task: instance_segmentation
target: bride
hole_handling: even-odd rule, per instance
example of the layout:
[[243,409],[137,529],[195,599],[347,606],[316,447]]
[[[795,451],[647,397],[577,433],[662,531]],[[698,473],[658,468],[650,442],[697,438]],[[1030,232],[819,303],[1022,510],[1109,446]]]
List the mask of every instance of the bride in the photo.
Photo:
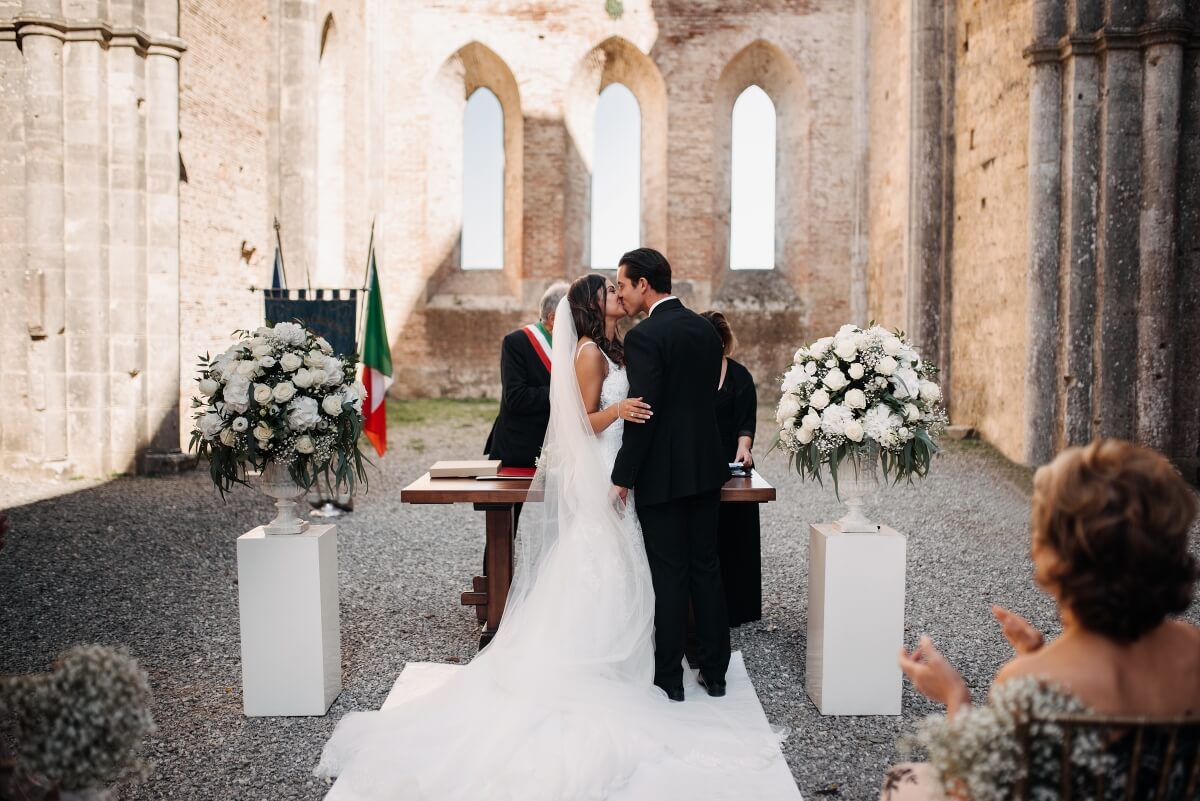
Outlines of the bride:
[[576,279],[557,310],[553,336],[550,422],[517,542],[514,576],[501,627],[492,641],[478,656],[435,690],[385,711],[350,713],[340,721],[324,750],[317,775],[340,777],[334,793],[339,801],[520,799],[530,801],[602,800],[628,783],[637,769],[649,766],[684,783],[695,771],[726,779],[726,788],[705,779],[706,797],[740,797],[736,771],[762,770],[780,757],[777,738],[765,729],[740,723],[719,703],[673,703],[653,683],[653,588],[637,516],[614,507],[608,499],[609,476],[626,423],[643,423],[654,411],[638,398],[630,399],[616,323],[625,315],[611,282],[596,274]]

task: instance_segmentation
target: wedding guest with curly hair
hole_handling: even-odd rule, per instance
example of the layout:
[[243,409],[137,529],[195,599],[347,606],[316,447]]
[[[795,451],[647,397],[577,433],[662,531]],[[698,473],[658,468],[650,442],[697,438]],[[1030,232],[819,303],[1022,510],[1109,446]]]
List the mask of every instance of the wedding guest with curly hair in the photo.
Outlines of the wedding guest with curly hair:
[[[1050,642],[1021,616],[997,606],[992,609],[1016,655],[998,671],[991,688],[992,703],[1014,682],[1050,692],[1051,704],[1108,716],[1187,717],[1200,714],[1200,629],[1174,617],[1190,607],[1197,578],[1197,562],[1188,548],[1189,530],[1197,516],[1197,497],[1166,458],[1151,449],[1116,440],[1098,440],[1085,447],[1067,449],[1034,477],[1031,554],[1035,582],[1056,604],[1063,632]],[[949,725],[972,708],[967,684],[925,635],[916,649],[899,654],[900,666],[920,693],[946,707]],[[936,781],[959,797],[968,777],[941,775],[924,765],[899,765],[890,772],[881,797],[890,801],[937,796]]]

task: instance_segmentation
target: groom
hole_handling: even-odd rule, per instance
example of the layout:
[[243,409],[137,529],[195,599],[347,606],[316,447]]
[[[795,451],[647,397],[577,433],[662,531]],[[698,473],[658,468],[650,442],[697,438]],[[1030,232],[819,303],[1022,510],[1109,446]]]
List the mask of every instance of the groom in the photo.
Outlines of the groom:
[[717,529],[720,491],[730,472],[722,451],[715,409],[723,355],[722,343],[710,323],[684,307],[671,293],[671,268],[663,254],[643,247],[625,254],[618,267],[617,296],[630,316],[647,311],[648,317],[630,331],[623,342],[631,397],[641,397],[655,412],[645,425],[625,426],[623,441],[612,471],[613,493],[624,503],[632,487],[655,589],[655,682],[674,701],[684,701],[682,682],[689,596],[693,605],[700,648],[700,682],[711,696],[725,695],[725,675],[730,656],[730,640],[718,558]]

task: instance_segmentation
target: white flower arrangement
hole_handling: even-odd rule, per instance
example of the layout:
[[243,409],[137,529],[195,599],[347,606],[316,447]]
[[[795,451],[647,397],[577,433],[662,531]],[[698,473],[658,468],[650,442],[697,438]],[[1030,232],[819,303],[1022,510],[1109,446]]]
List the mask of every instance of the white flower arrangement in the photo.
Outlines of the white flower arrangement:
[[[960,710],[954,718],[934,714],[919,722],[915,737],[900,741],[903,751],[919,744],[926,751],[942,798],[968,798],[972,801],[1007,801],[1015,796],[1020,781],[1026,780],[1036,787],[1047,783],[1057,789],[1064,730],[1059,724],[1035,720],[1059,714],[1081,714],[1090,712],[1075,696],[1034,677],[1027,676],[1006,682],[994,688],[986,705]],[[1108,771],[1116,761],[1095,730],[1089,728],[1073,739],[1070,760],[1084,775],[1093,776]],[[1026,724],[1033,749],[1026,766],[1020,728]]]
[[828,465],[836,491],[839,465],[848,456],[881,459],[885,479],[894,476],[894,481],[927,475],[933,455],[939,451],[935,440],[947,423],[940,386],[933,380],[938,369],[923,359],[901,331],[891,331],[873,324],[865,330],[853,325],[842,326],[835,336],[825,337],[798,349],[781,382],[782,396],[775,416],[780,428],[775,445],[787,451],[801,477],[821,480],[821,465]]
[[209,460],[212,479],[222,494],[236,484],[247,484],[247,469],[263,470],[268,463],[287,465],[292,478],[307,489],[321,477],[336,491],[353,491],[356,480],[367,481],[358,444],[362,428],[362,407],[367,390],[356,378],[357,354],[335,355],[329,343],[296,322],[284,322],[254,330],[234,332],[238,341],[214,359],[206,355],[198,366],[199,397],[193,398],[195,424],[190,447]]
[[13,750],[20,772],[31,778],[48,783],[62,791],[79,791],[103,787],[116,782],[144,779],[149,769],[139,756],[146,737],[155,731],[148,676],[125,650],[93,645],[75,647],[61,654],[48,673],[0,677],[0,716],[10,718],[15,731]]

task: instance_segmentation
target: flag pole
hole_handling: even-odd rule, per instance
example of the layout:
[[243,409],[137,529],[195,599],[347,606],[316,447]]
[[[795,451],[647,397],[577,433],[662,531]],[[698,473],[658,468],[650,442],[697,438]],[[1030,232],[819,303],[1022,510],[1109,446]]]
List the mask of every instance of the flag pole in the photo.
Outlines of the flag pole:
[[284,286],[287,286],[286,272],[282,247],[280,233],[280,225],[277,216],[273,218],[273,226],[275,231],[277,243],[277,252],[279,253],[280,265]]
[[364,292],[368,290],[370,281],[370,274],[372,259],[375,224],[376,220],[373,216],[371,225],[368,252],[364,277],[363,290]]

